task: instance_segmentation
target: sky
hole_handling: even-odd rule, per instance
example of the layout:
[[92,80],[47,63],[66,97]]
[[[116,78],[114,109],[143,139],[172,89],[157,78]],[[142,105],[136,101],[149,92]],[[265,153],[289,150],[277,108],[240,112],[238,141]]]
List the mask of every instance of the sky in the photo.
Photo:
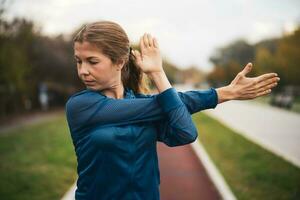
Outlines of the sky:
[[42,32],[47,35],[68,34],[72,33],[84,23],[92,22],[102,20],[110,20],[116,22],[122,26],[128,35],[131,42],[136,44],[145,32],[149,33],[157,38],[163,55],[168,60],[183,69],[193,65],[204,71],[211,71],[213,64],[209,62],[209,57],[215,52],[217,48],[227,45],[238,39],[244,39],[250,43],[254,43],[264,39],[281,36],[285,33],[293,31],[300,22],[300,0],[294,0],[188,0],[179,1],[163,0],[153,0],[149,1],[141,0],[27,0],[8,0],[6,3],[7,10],[6,14],[7,18],[12,18],[18,16],[33,20],[41,28]]

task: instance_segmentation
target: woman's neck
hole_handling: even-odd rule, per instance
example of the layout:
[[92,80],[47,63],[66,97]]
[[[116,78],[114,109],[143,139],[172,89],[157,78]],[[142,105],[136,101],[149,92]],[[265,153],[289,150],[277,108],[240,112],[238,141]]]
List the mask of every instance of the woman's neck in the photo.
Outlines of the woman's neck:
[[103,90],[102,92],[105,96],[116,99],[123,99],[124,97],[124,93],[125,89],[123,85],[124,84],[120,84],[112,88]]

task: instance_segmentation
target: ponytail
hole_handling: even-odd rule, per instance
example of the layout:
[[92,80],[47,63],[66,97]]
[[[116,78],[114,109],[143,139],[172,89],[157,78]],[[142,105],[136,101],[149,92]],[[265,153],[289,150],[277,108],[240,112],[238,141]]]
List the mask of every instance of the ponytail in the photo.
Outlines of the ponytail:
[[150,93],[149,84],[149,80],[146,75],[136,64],[134,60],[134,56],[132,53],[132,49],[130,46],[129,57],[128,61],[126,64],[122,69],[121,76],[124,87],[130,88],[135,93],[146,93],[146,94]]

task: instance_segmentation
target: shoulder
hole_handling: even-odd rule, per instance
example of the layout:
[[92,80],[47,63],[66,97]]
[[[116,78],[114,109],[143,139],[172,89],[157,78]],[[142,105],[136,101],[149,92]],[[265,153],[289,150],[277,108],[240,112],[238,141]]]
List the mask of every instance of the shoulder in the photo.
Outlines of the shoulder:
[[80,91],[70,96],[66,103],[66,106],[71,104],[74,103],[90,99],[89,97],[92,97],[96,95],[96,92],[94,92],[90,90],[82,90],[84,91]]
[[80,108],[84,109],[87,105],[95,104],[94,103],[99,102],[99,100],[104,99],[103,95],[100,95],[97,91],[89,90],[86,89],[86,90],[81,91],[74,94],[70,96],[65,105],[66,110],[67,112],[74,109],[75,108]]

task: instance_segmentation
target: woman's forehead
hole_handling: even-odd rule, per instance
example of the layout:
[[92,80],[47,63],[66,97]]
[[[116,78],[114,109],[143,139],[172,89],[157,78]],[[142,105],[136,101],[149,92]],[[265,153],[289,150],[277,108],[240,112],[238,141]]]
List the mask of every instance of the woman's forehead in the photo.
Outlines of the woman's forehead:
[[74,47],[74,52],[75,56],[80,57],[99,57],[103,56],[102,52],[101,51],[97,46],[85,41],[83,42],[75,42]]

